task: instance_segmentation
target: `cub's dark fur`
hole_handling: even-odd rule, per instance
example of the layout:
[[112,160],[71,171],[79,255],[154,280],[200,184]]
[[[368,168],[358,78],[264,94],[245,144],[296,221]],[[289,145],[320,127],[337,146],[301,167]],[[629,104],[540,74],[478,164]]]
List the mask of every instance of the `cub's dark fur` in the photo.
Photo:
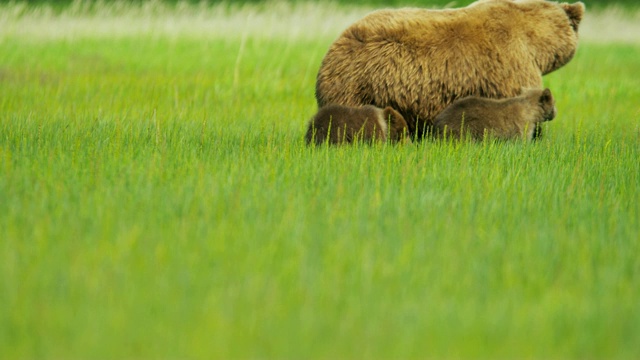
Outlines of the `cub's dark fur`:
[[469,134],[473,140],[482,140],[485,135],[495,138],[504,140],[517,138],[532,139],[538,123],[552,120],[556,115],[555,101],[550,90],[546,89],[524,89],[520,96],[498,100],[486,98],[471,96],[456,100],[436,117],[434,123],[435,136],[459,139]]
[[372,142],[376,141],[409,142],[408,126],[402,115],[389,106],[383,109],[370,105],[358,107],[350,107],[333,104],[320,108],[315,116],[310,120],[305,138],[307,144],[321,144],[326,142],[334,144],[352,143],[356,141]]

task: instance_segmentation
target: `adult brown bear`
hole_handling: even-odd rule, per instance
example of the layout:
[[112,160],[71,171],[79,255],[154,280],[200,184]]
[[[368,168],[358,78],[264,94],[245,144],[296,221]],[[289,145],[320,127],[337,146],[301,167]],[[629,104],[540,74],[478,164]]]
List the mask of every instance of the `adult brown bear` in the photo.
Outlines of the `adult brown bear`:
[[431,10],[411,8],[375,11],[348,27],[331,46],[323,60],[317,76],[316,97],[319,107],[333,103],[349,106],[373,105],[383,108],[389,106],[399,111],[407,122],[411,133],[418,137],[431,128],[436,115],[455,99],[471,95],[493,98],[513,97],[519,94],[522,88],[542,88],[542,75],[552,72],[568,63],[574,55],[578,44],[578,30],[585,8],[582,2],[571,4],[537,0],[482,0],[460,9]]

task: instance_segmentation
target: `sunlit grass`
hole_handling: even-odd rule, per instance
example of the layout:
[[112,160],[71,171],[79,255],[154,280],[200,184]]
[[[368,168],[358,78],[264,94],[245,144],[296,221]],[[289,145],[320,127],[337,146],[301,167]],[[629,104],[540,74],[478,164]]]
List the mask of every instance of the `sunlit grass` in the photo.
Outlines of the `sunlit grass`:
[[[107,31],[74,33],[64,26],[84,17],[88,11],[48,16],[47,35],[35,23],[17,30],[38,12],[27,7],[19,16],[6,15],[12,5],[4,5],[1,20],[14,27],[0,27],[0,265],[0,354],[7,358],[170,357],[384,358],[433,357],[637,358],[640,329],[640,241],[640,176],[639,47],[631,44],[598,44],[584,40],[573,62],[544,79],[557,98],[558,117],[545,125],[546,137],[536,143],[464,143],[424,142],[408,146],[305,147],[303,137],[307,120],[315,112],[314,79],[321,59],[339,27],[302,36],[277,35],[268,28],[299,21],[284,17],[266,26],[262,35],[247,31],[226,37],[213,31],[193,36],[186,24],[203,25],[194,7],[176,32],[125,30],[110,37]],[[164,23],[178,14],[159,11],[143,21]],[[95,16],[96,29],[117,19]],[[343,19],[338,7],[326,9]],[[204,8],[205,19],[218,8]],[[251,16],[269,18],[263,9]],[[303,6],[292,14],[304,15]]]

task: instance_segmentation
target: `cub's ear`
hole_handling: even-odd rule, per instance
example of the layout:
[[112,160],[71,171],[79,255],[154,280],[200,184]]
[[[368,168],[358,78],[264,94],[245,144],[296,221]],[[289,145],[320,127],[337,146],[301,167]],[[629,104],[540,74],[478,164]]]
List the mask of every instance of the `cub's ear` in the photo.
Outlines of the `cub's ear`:
[[560,4],[565,11],[570,21],[571,25],[575,32],[578,32],[579,25],[582,20],[585,10],[585,5],[581,2],[577,2],[572,4],[566,3]]
[[541,104],[550,103],[552,104],[553,102],[553,97],[551,92],[549,88],[545,88],[542,92],[539,101]]
[[383,109],[383,113],[384,119],[392,124],[394,124],[400,122],[404,122],[404,119],[401,114],[399,114],[396,110],[389,106],[388,106]]

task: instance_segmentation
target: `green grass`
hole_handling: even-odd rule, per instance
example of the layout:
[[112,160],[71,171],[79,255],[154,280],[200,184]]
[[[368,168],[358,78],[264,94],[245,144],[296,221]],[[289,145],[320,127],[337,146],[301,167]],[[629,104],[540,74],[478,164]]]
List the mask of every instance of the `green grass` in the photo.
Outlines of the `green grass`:
[[632,44],[595,44],[584,40],[573,62],[544,79],[557,98],[559,117],[546,125],[546,138],[534,143],[423,143],[407,146],[305,147],[303,140],[306,123],[315,110],[314,76],[333,35],[289,37],[246,33],[226,36],[152,33],[113,36],[46,33],[36,36],[17,26],[0,37],[0,354],[7,359],[40,358],[638,358],[640,338],[640,111],[637,100],[640,96],[640,46]]

